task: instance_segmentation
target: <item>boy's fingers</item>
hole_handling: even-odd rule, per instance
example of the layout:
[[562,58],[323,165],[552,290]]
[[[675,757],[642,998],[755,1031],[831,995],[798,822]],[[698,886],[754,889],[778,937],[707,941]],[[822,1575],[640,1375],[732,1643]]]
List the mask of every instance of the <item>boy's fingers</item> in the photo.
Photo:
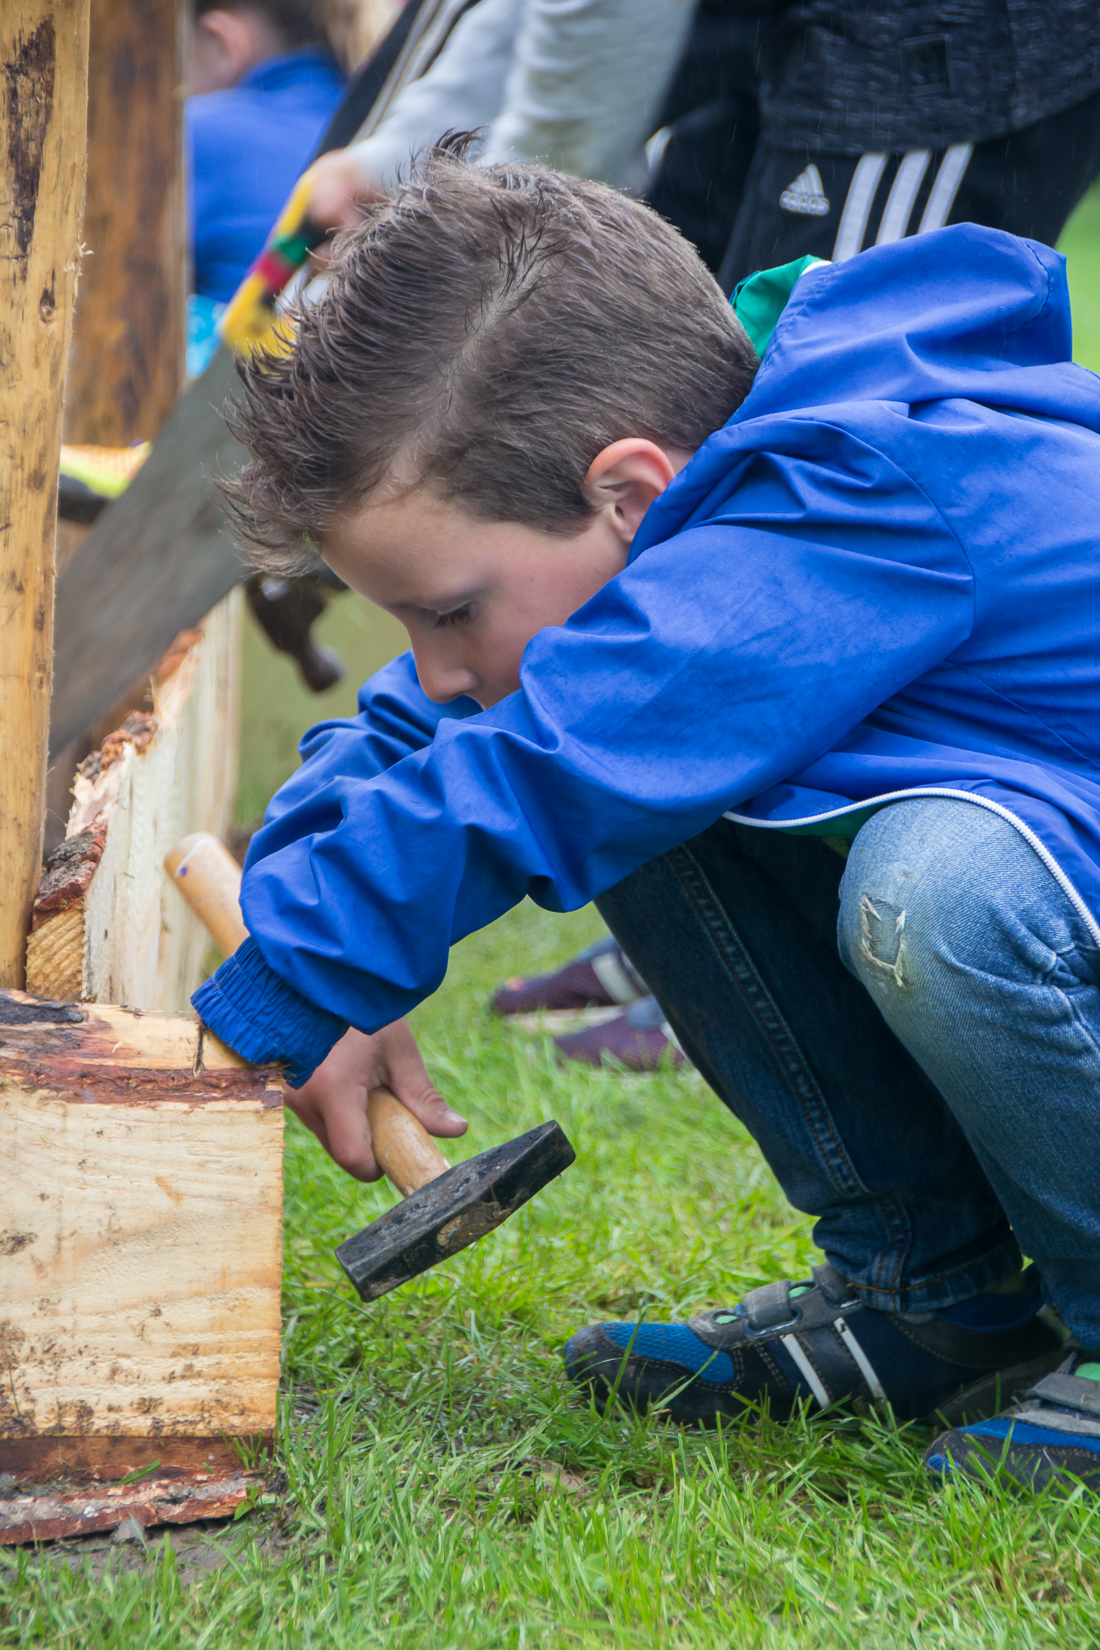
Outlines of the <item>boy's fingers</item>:
[[325,1148],[334,1161],[351,1176],[363,1182],[378,1181],[382,1172],[372,1151],[364,1106],[351,1106],[337,1101],[324,1110],[325,1137],[318,1134]]
[[365,1090],[360,1088],[357,1097],[336,1092],[319,1101],[311,1090],[295,1090],[284,1083],[286,1100],[301,1122],[313,1132],[326,1152],[343,1169],[359,1181],[373,1182],[382,1177],[371,1147],[365,1111]]
[[418,1119],[432,1136],[447,1138],[458,1137],[468,1130],[468,1122],[450,1108],[430,1083],[426,1088],[422,1086],[417,1090],[402,1092],[401,1088],[395,1086],[394,1091],[398,1098]]
[[455,1137],[465,1133],[468,1123],[446,1103],[429,1077],[417,1044],[406,1022],[398,1021],[385,1029],[381,1036],[384,1040],[385,1071],[392,1091],[405,1107],[411,1111],[431,1134],[440,1137]]

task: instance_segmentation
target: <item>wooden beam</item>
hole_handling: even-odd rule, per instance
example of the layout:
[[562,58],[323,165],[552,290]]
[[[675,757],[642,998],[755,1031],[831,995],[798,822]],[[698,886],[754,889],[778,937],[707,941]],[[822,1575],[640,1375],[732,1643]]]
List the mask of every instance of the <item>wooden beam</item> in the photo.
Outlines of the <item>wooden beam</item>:
[[0,772],[3,776],[3,802],[0,806],[0,984],[21,985],[28,920],[40,870],[52,662],[56,494],[62,414],[62,389],[69,338],[84,185],[89,0],[6,0],[0,7],[0,258],[0,704]]
[[84,1010],[38,1003],[17,993],[0,993],[0,1393],[0,1471],[41,1482],[58,1472],[115,1479],[159,1462],[162,1470],[239,1467],[232,1438],[270,1439],[277,1420],[282,1180],[282,1090],[274,1070],[249,1067],[189,1018],[145,1016],[101,1006]]

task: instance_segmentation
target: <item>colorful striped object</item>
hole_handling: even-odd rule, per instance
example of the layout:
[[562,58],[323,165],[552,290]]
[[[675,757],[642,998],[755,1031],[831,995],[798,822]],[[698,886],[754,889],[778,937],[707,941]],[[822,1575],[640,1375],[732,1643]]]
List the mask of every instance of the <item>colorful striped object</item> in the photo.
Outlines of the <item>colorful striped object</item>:
[[280,351],[289,347],[289,334],[281,327],[277,301],[289,282],[324,238],[324,232],[309,219],[309,205],[312,192],[312,167],[298,181],[281,213],[263,250],[255,260],[224,312],[218,327],[220,338],[238,354],[249,354],[259,349]]

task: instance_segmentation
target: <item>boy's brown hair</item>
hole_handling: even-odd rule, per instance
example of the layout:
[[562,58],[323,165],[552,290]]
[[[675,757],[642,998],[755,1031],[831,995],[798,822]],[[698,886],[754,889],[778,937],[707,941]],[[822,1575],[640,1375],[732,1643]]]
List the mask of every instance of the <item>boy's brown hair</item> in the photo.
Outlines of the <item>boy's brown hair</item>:
[[729,419],[750,388],[758,359],[717,284],[690,245],[650,209],[604,186],[528,165],[471,166],[464,161],[465,137],[449,139],[419,160],[410,179],[337,241],[323,298],[294,312],[296,344],[287,356],[262,355],[239,367],[246,394],[228,413],[252,460],[224,488],[241,535],[261,565],[285,572],[302,563],[303,539],[313,539],[396,471],[481,519],[518,522],[565,536],[580,530],[592,514],[581,487],[594,456],[618,438],[642,435],[664,446],[693,450]]

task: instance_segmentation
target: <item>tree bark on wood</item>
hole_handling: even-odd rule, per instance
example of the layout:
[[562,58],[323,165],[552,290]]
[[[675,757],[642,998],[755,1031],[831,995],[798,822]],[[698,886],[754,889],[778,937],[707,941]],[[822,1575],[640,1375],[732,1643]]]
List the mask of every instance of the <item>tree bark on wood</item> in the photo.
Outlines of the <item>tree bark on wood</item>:
[[183,836],[203,830],[221,837],[230,824],[238,770],[239,649],[240,593],[236,592],[209,614],[199,630],[181,633],[153,682],[151,712],[135,711],[80,765],[64,839],[50,851],[34,905],[27,951],[27,989],[42,998],[126,1003],[145,1010],[183,1010],[201,979],[209,939],[163,871],[163,855]]
[[0,808],[0,984],[22,984],[26,934],[41,861],[52,657],[56,495],[62,415],[62,390],[69,339],[84,187],[89,0],[6,0],[0,7],[0,772],[4,781]]

